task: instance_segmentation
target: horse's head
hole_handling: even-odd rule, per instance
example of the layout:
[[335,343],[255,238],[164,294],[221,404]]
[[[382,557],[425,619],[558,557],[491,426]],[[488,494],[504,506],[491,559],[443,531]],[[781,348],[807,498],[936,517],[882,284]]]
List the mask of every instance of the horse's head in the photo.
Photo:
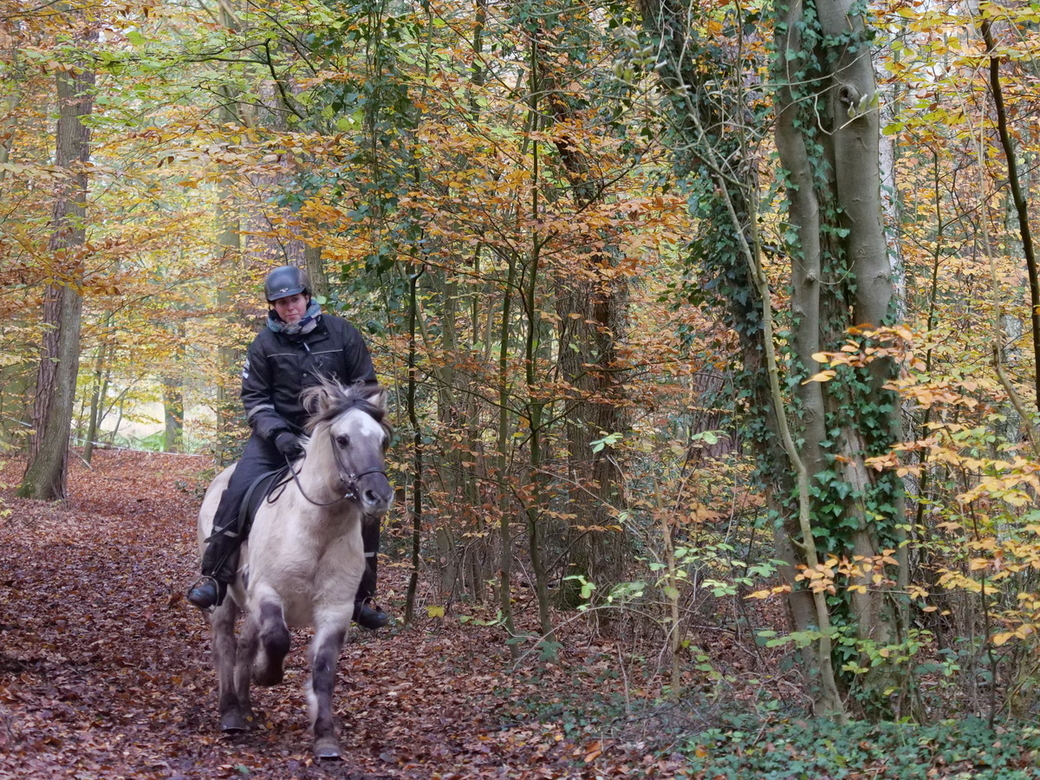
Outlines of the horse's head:
[[336,482],[331,487],[346,498],[357,501],[366,515],[377,517],[387,513],[393,498],[393,490],[386,475],[384,459],[391,435],[390,426],[385,422],[387,390],[377,385],[362,385],[346,388],[334,381],[328,380],[305,391],[302,398],[304,406],[310,414],[307,426],[311,441],[308,445],[308,456],[327,452],[330,458],[329,475]]

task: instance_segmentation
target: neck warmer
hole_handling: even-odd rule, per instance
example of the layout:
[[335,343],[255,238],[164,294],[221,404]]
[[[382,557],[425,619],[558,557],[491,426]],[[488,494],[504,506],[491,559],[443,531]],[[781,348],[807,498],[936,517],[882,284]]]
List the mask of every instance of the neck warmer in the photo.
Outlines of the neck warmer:
[[318,323],[321,313],[320,305],[313,298],[310,302],[303,318],[297,322],[292,324],[286,323],[280,318],[274,309],[270,309],[266,327],[276,333],[283,333],[291,336],[309,333],[314,330]]

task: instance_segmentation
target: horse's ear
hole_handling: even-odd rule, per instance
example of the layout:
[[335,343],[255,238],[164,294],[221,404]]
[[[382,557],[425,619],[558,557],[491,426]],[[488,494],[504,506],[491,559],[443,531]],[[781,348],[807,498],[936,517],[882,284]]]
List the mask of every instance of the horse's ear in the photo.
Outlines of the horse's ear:
[[380,385],[366,385],[361,389],[360,394],[366,401],[382,411],[386,413],[387,407],[387,389]]

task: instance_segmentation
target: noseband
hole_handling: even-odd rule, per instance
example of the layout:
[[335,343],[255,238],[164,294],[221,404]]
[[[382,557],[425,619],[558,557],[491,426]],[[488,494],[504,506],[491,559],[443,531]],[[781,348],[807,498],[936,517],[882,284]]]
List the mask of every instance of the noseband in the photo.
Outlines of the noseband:
[[358,499],[358,494],[357,481],[363,477],[372,474],[380,474],[388,478],[384,469],[370,469],[357,474],[348,474],[347,490],[341,500],[346,499]]

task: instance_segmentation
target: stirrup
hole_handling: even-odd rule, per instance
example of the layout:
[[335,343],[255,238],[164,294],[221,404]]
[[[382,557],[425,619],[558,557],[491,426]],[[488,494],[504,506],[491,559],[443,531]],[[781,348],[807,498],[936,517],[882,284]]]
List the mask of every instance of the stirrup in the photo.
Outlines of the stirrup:
[[215,578],[208,576],[202,576],[189,590],[186,597],[190,604],[204,611],[210,611],[221,602],[220,584]]

